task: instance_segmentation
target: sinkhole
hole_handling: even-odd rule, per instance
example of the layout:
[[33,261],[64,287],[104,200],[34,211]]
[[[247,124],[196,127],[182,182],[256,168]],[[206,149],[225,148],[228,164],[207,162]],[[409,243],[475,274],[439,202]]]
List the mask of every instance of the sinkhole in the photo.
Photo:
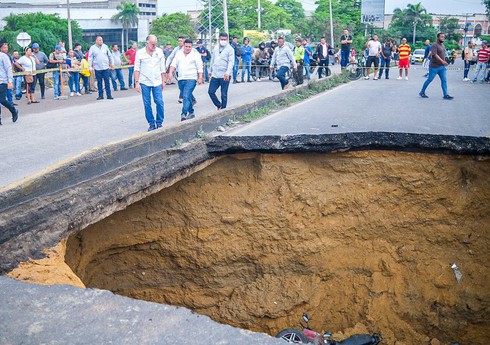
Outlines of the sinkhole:
[[[283,328],[296,326],[304,310],[310,315],[312,328],[337,332],[355,328],[382,334],[385,344],[447,344],[457,340],[462,344],[486,344],[490,336],[490,284],[489,279],[490,257],[490,160],[481,157],[384,151],[359,151],[327,154],[276,154],[252,153],[224,156],[202,170],[69,237],[64,244],[64,261],[84,286],[104,289],[133,298],[187,307],[222,323],[274,335]],[[461,268],[463,277],[458,283],[451,268],[453,262]]]

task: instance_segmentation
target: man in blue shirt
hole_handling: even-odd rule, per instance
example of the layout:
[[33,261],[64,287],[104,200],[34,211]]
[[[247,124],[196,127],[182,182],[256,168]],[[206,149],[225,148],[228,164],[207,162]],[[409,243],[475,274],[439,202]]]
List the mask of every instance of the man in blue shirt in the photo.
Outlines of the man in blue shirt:
[[243,40],[244,45],[242,47],[242,73],[241,82],[245,82],[244,81],[245,70],[247,70],[247,82],[251,82],[250,75],[251,77],[251,64],[253,52],[253,48],[249,45],[249,40],[246,36]]
[[312,56],[312,49],[308,44],[308,39],[304,38],[302,43],[304,48],[304,61],[305,75],[307,80],[310,80],[311,78],[310,65],[310,60]]
[[103,88],[102,81],[104,81],[107,99],[113,99],[111,94],[110,81],[110,70],[114,69],[114,64],[113,57],[107,45],[104,44],[101,36],[96,37],[96,42],[89,50],[88,59],[88,63],[91,73],[95,71],[95,75],[97,80],[98,96],[97,100],[101,100],[104,99],[103,94]]
[[207,63],[209,60],[209,56],[208,51],[203,45],[203,44],[202,40],[198,40],[197,43],[197,51],[201,54],[201,58],[203,63],[204,70],[204,74],[205,82],[209,82],[208,69]]
[[430,43],[430,40],[426,40],[425,42],[426,48],[425,46],[424,56],[423,65],[426,69],[426,72],[424,76],[427,77],[428,75],[429,65],[431,60],[432,52],[432,47]]

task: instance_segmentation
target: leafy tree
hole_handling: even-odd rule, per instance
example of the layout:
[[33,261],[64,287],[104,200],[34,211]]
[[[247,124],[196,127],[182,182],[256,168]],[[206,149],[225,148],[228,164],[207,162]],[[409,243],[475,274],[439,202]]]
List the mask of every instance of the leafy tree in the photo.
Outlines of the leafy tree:
[[425,13],[426,11],[420,3],[416,4],[417,5],[408,4],[405,9],[395,8],[392,21],[389,27],[389,31],[396,37],[406,37],[407,39],[411,38],[413,43],[414,43],[417,37],[420,42],[426,39],[434,40],[436,32],[432,24],[432,18],[429,14]]
[[482,2],[481,2],[486,8],[486,13],[489,18],[490,18],[490,0],[482,0]]
[[157,36],[161,43],[168,41],[172,43],[173,45],[177,44],[179,36],[183,36],[188,37],[192,39],[196,39],[196,33],[191,21],[191,19],[189,15],[179,12],[180,13],[164,14],[159,18],[154,21],[151,28],[151,33]]
[[[347,28],[352,35],[360,36],[363,35],[364,29],[360,21],[361,15],[358,1],[354,0],[332,0],[332,12],[334,33],[333,31],[334,40],[338,42],[343,30]],[[309,36],[314,40],[318,41],[321,36],[330,37],[330,11],[329,0],[318,0],[317,2],[318,6],[313,15],[309,23],[310,32]]]
[[112,16],[111,20],[115,23],[121,23],[125,34],[125,39],[123,46],[121,50],[124,51],[124,44],[128,48],[129,34],[130,27],[137,26],[138,22],[138,15],[140,12],[139,8],[137,7],[135,3],[128,3],[123,1],[115,7],[119,12]]
[[294,33],[299,34],[304,36],[308,30],[308,25],[305,13],[301,3],[295,0],[278,0],[275,4],[276,6],[281,8],[287,13],[291,14],[291,24],[290,26]]
[[457,41],[461,38],[461,34],[456,33],[459,29],[459,21],[457,18],[445,17],[440,20],[439,27],[439,31],[445,33],[446,39],[447,40]]
[[[39,43],[43,52],[48,53],[54,50],[54,46],[60,41],[68,41],[68,24],[66,19],[62,19],[57,15],[38,12],[34,13],[16,15],[11,14],[3,19],[6,23],[4,28],[0,33],[0,37],[5,39],[11,47],[11,51],[15,49],[19,50],[22,48],[16,44],[16,38],[19,33],[25,31],[31,36],[31,41]],[[74,42],[83,42],[82,30],[77,22],[71,20],[72,36]]]

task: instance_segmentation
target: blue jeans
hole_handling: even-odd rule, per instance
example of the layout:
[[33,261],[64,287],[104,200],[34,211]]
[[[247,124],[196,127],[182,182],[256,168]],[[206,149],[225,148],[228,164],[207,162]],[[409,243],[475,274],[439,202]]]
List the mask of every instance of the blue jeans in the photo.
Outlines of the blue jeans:
[[310,80],[311,78],[310,64],[309,63],[305,63],[304,66],[305,72],[305,76],[307,80]]
[[61,96],[61,89],[60,76],[60,72],[58,71],[53,71],[53,81],[54,97],[58,97]]
[[121,89],[125,88],[125,86],[122,69],[118,68],[119,69],[112,70],[111,73],[111,79],[114,91],[117,91],[117,82],[115,81],[119,80],[120,87]]
[[243,61],[242,59],[242,74],[241,79],[243,83],[244,80],[245,70],[247,70],[247,80],[250,80],[251,70],[251,61]]
[[84,88],[86,93],[89,92],[89,76],[87,76],[81,75],[82,80],[83,82],[83,86]]
[[441,85],[443,93],[443,96],[448,96],[447,87],[446,70],[447,72],[446,66],[441,66],[436,68],[429,67],[429,74],[427,79],[424,83],[421,92],[425,94],[425,91],[436,75],[440,75],[439,76],[441,80]]
[[15,91],[15,97],[18,101],[19,100],[22,98],[22,85],[23,77],[21,76],[15,76],[13,79],[13,87]]
[[129,87],[132,87],[133,83],[133,76],[134,70],[134,66],[132,66],[128,68],[129,72],[128,83]]
[[471,64],[465,60],[464,61],[464,78],[467,78],[468,76],[469,71]]
[[203,66],[204,80],[207,82],[209,82],[209,76],[207,62],[204,62],[203,60]]
[[239,61],[237,57],[235,57],[235,60],[233,68],[233,80],[237,81],[237,77],[239,66]]
[[382,55],[380,57],[380,67],[379,74],[378,78],[381,78],[383,73],[383,70],[386,69],[385,72],[385,77],[388,78],[389,76],[389,71],[391,59],[391,57],[384,59]]
[[[213,103],[216,107],[221,109],[225,109],[227,105],[227,97],[228,89],[230,82],[230,80],[225,81],[223,78],[218,78],[212,77],[209,84],[208,93]],[[218,99],[216,95],[217,88],[221,88],[221,103]]]
[[193,102],[193,98],[192,94],[196,86],[197,82],[196,80],[179,80],[178,85],[182,95],[183,101],[182,114],[187,116],[187,114],[192,114],[194,113]]
[[350,52],[349,50],[341,50],[341,67],[345,67],[349,64]]
[[78,72],[70,72],[69,84],[70,92],[73,92],[80,93],[80,73]]
[[482,82],[484,81],[485,75],[486,65],[487,67],[486,62],[477,62],[475,72],[473,79],[473,82],[476,82],[480,73],[480,71],[482,72],[481,81]]
[[[148,86],[140,83],[142,96],[145,112],[145,116],[150,126],[155,126],[159,127],[162,125],[164,118],[164,105],[162,93],[162,86]],[[151,100],[153,94],[153,100],[156,106],[156,119],[154,118],[152,109]]]
[[289,68],[285,66],[281,66],[283,67],[280,67],[276,74],[276,76],[279,80],[281,85],[281,88],[284,89],[284,86],[288,83],[288,79],[286,79],[285,75],[289,70]]
[[106,92],[108,98],[112,97],[111,93],[110,84],[110,71],[111,70],[108,69],[104,70],[95,70],[95,74],[97,81],[98,94],[100,98],[103,98],[103,87],[102,82],[104,81],[105,88]]

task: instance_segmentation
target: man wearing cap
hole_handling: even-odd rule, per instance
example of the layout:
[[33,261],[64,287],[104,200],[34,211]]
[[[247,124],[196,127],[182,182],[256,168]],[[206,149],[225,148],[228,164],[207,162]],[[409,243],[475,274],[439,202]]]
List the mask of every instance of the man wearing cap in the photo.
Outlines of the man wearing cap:
[[[7,100],[7,89],[13,89],[13,79],[12,64],[10,59],[8,55],[2,52],[0,55],[0,103],[10,111],[12,115],[13,122],[16,122],[18,118],[18,112],[15,108],[13,104]],[[2,43],[1,45],[2,49],[8,43]],[[0,126],[1,124],[1,116],[0,119]],[[1,107],[0,109],[0,116],[1,114]]]
[[104,99],[103,88],[103,82],[104,82],[107,99],[113,99],[111,92],[110,83],[110,69],[114,68],[114,64],[113,57],[107,45],[103,43],[103,39],[100,35],[96,39],[96,43],[90,47],[88,57],[88,63],[91,74],[95,71],[95,75],[97,80],[98,96],[97,100],[101,100]]
[[[36,57],[40,64],[36,64],[36,71],[40,70],[44,70],[49,60],[45,53],[41,51],[40,52],[40,47],[38,43],[34,43],[32,46],[34,56]],[[36,73],[36,78],[34,78],[34,88],[36,84],[38,80],[39,82],[40,90],[42,99],[45,99],[45,72],[40,72],[42,73]]]
[[478,51],[477,58],[477,62],[475,70],[475,73],[473,77],[472,83],[476,83],[478,79],[481,70],[482,74],[480,82],[483,83],[484,81],[486,68],[490,58],[490,49],[489,49],[487,41],[482,41],[482,48]]
[[197,43],[197,51],[201,54],[201,58],[203,63],[204,72],[204,76],[205,82],[209,82],[208,70],[207,63],[209,60],[209,56],[208,51],[203,45],[203,44],[202,40],[198,40]]
[[54,67],[52,68],[57,68],[57,69],[53,71],[53,79],[54,99],[57,100],[61,95],[61,79],[60,81],[61,75],[59,69],[58,69],[61,63],[62,64],[65,60],[63,56],[63,52],[62,49],[63,49],[60,45],[56,45],[55,47],[55,51],[50,54],[49,59],[49,63]]

